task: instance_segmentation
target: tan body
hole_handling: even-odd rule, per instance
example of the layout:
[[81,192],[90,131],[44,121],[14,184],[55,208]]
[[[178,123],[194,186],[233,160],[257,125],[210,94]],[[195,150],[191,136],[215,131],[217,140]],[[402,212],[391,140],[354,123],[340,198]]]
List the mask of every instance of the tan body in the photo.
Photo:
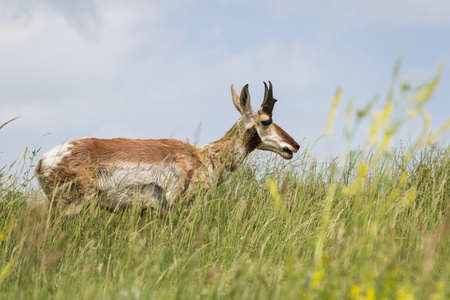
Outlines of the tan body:
[[86,138],[69,142],[59,146],[46,153],[36,166],[36,175],[50,201],[63,207],[72,204],[83,204],[97,199],[102,207],[111,210],[137,205],[143,208],[173,205],[179,196],[189,197],[195,194],[200,185],[205,188],[221,182],[244,160],[247,155],[257,148],[276,152],[288,159],[292,158],[292,153],[298,151],[299,145],[283,130],[271,121],[271,113],[263,112],[263,107],[256,112],[251,109],[249,93],[246,85],[239,97],[232,87],[234,104],[242,116],[223,138],[209,144],[198,146],[172,139],[153,140],[149,139],[104,139]]

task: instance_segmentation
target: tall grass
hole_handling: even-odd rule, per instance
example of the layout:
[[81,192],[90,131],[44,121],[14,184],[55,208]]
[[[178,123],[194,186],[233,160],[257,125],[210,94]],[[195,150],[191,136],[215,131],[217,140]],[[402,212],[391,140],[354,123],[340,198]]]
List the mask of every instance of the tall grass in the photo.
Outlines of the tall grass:
[[[228,180],[220,186],[199,194],[189,207],[177,207],[165,213],[153,211],[144,216],[132,210],[119,214],[113,214],[94,208],[85,209],[79,216],[69,220],[63,215],[50,214],[40,192],[32,189],[27,179],[13,182],[13,178],[1,173],[0,197],[0,299],[192,299],[199,298],[274,299],[446,299],[450,298],[450,187],[448,180],[450,173],[450,147],[444,143],[425,142],[422,135],[414,142],[394,150],[385,138],[391,138],[403,116],[387,113],[392,102],[388,102],[378,113],[373,113],[372,134],[363,148],[322,163],[310,157],[311,149],[304,149],[295,161],[287,163],[273,155],[260,158],[254,155]],[[417,116],[426,115],[419,100],[420,107],[410,106],[412,110],[417,109]],[[419,89],[412,92],[412,96],[424,91]],[[332,111],[340,102],[335,99]]]

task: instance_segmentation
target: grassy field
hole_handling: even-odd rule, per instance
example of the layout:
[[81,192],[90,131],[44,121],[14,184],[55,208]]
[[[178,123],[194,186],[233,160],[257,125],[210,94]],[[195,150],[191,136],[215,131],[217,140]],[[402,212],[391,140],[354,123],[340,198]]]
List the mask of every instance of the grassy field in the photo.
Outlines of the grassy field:
[[[368,141],[361,149],[321,163],[310,156],[310,149],[303,148],[294,161],[287,163],[273,155],[262,158],[253,155],[223,184],[211,190],[199,193],[190,207],[176,207],[163,215],[155,211],[141,217],[136,211],[114,214],[91,207],[69,221],[60,214],[49,214],[48,207],[41,193],[30,185],[32,163],[29,158],[16,175],[7,175],[6,168],[0,173],[0,299],[277,299],[450,299],[450,146],[440,143],[424,143],[423,139],[396,149],[389,147],[390,140],[398,129],[402,116],[395,116],[391,101],[387,101],[385,106],[374,114]],[[419,94],[434,88],[433,81],[412,93],[424,101],[431,95]],[[425,114],[419,105],[410,107],[410,116]],[[339,91],[330,109],[330,121],[339,102]],[[360,119],[369,114],[368,109],[355,112]],[[36,153],[28,152],[24,157],[33,157]]]

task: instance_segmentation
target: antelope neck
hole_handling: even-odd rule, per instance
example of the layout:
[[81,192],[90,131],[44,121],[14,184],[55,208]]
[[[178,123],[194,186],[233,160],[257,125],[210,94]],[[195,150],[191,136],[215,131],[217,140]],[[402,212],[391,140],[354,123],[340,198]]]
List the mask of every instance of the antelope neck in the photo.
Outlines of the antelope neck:
[[214,142],[205,145],[205,154],[210,164],[209,168],[215,177],[219,179],[219,182],[223,181],[228,174],[232,172],[241,164],[248,154],[249,154],[257,148],[261,142],[261,140],[255,128],[246,129],[241,119],[229,130],[228,130],[224,137]]

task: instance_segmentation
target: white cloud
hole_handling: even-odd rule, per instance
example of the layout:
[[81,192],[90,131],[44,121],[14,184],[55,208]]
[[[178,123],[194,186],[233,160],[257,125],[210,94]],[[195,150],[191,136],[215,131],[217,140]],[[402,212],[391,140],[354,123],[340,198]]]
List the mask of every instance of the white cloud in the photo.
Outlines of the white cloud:
[[327,18],[331,24],[339,28],[351,28],[356,25],[373,24],[380,26],[392,27],[423,26],[450,26],[450,2],[446,0],[372,0],[366,1],[354,0],[338,1],[340,2],[306,0],[302,1],[290,0],[282,0],[272,3],[277,16],[281,18],[296,16],[300,18],[310,15]]
[[411,26],[435,26],[439,25],[450,26],[450,18],[448,17],[450,13],[450,2],[446,0],[388,0],[366,1],[363,2],[354,0],[351,4],[356,10],[356,11],[361,13],[361,19],[364,18],[368,21],[383,24],[386,26],[398,26],[402,27]]

